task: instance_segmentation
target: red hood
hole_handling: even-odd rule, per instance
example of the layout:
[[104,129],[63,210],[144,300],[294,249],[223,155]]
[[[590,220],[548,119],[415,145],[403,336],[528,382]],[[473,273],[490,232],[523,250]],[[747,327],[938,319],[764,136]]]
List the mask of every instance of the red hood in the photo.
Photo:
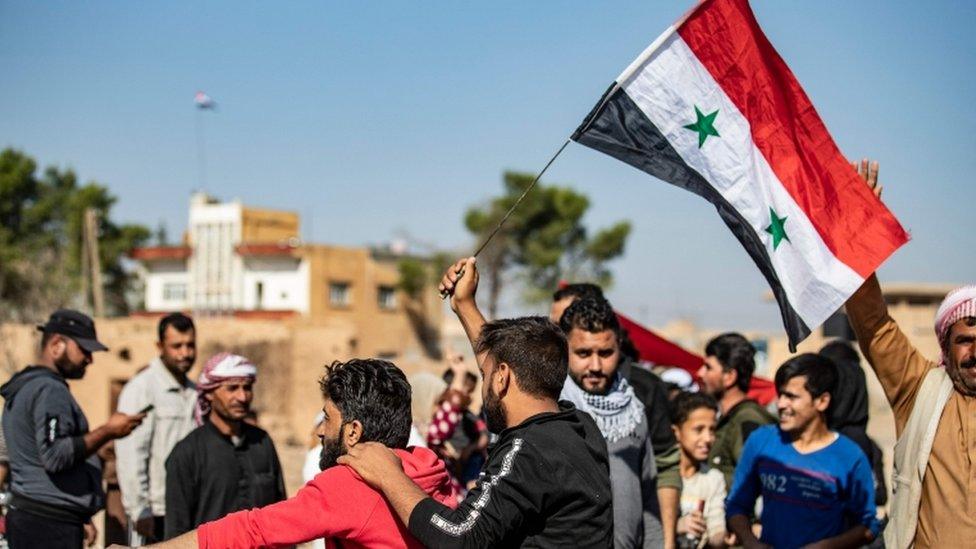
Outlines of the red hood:
[[446,504],[453,499],[456,505],[456,495],[443,461],[439,459],[433,451],[422,447],[410,447],[406,449],[399,449],[393,450],[401,460],[404,472],[421,488],[439,502]]

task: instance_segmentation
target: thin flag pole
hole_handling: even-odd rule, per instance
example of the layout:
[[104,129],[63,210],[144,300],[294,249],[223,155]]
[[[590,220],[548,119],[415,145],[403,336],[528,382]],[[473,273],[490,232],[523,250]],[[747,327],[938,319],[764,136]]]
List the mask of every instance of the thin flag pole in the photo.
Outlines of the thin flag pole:
[[[529,185],[525,189],[516,201],[499,221],[492,231],[477,249],[473,255],[475,258],[479,255],[499,231],[543,175],[571,142],[571,138],[567,138],[561,146],[553,155]],[[456,272],[457,278],[463,277],[464,272],[463,267]],[[442,299],[448,297],[449,293],[445,291],[440,294]]]
[[198,180],[201,190],[206,190],[206,156],[203,114],[202,113],[203,109],[198,107],[194,109],[196,110],[195,121],[196,138],[197,146]]

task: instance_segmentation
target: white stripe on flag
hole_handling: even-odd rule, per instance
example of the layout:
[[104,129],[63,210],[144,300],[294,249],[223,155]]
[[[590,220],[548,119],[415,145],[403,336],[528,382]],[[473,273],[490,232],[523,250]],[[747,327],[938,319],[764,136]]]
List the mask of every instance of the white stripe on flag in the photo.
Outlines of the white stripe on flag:
[[[703,176],[747,221],[765,244],[774,268],[795,311],[810,328],[820,326],[864,281],[858,274],[832,254],[808,218],[784,187],[752,140],[750,125],[679,35],[675,33],[622,85],[625,92],[669,141],[684,161]],[[700,149],[698,133],[683,126],[696,122],[695,106],[706,115],[719,110],[713,125],[721,137],[708,136]],[[765,229],[770,225],[770,206],[782,217],[786,217],[785,228],[789,239],[773,250],[772,237]]]

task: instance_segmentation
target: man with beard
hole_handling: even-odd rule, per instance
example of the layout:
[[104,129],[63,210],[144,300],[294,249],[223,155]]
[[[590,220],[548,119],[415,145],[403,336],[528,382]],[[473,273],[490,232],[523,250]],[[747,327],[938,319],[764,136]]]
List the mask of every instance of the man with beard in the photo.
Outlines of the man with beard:
[[257,371],[255,365],[244,357],[221,352],[207,361],[198,379],[195,418],[200,426],[175,446],[166,461],[165,522],[165,537],[169,539],[234,511],[267,505],[285,499],[285,489],[279,460],[272,441],[265,431],[246,422],[253,396],[253,387]]
[[180,313],[173,313],[162,318],[159,322],[157,348],[160,354],[125,385],[119,397],[118,410],[127,414],[149,409],[146,419],[132,434],[116,443],[117,469],[123,505],[130,524],[130,543],[135,546],[154,541],[161,541],[164,535],[166,471],[164,463],[174,446],[194,429],[193,411],[196,400],[196,386],[187,379],[187,373],[193,366],[196,356],[195,328],[191,319]]
[[[674,546],[676,541],[676,528],[679,512],[679,496],[682,484],[679,468],[680,452],[671,426],[668,393],[668,385],[653,373],[638,365],[640,357],[626,330],[618,327],[615,338],[618,349],[615,360],[617,364],[616,370],[630,385],[636,397],[644,407],[657,475],[657,495],[664,546],[669,548]],[[559,325],[564,312],[576,301],[584,299],[607,301],[600,286],[590,283],[564,284],[554,293],[549,315],[550,320]],[[570,364],[574,359],[574,353],[570,349]]]
[[719,470],[725,476],[726,486],[731,486],[734,472],[746,440],[755,429],[761,426],[775,423],[776,419],[755,401],[746,397],[755,367],[755,349],[745,337],[737,333],[724,333],[710,340],[705,347],[705,362],[697,372],[702,392],[711,396],[719,403],[719,418],[715,441],[708,458],[709,465]]
[[[592,417],[606,440],[608,448],[614,521],[614,548],[659,547],[664,544],[660,512],[656,490],[656,470],[644,405],[636,396],[632,387],[618,370],[620,356],[619,337],[620,326],[612,309],[605,300],[587,298],[574,301],[561,316],[560,327],[567,338],[569,372],[560,396]],[[656,404],[666,409],[666,400]]]
[[66,379],[81,379],[95,352],[108,349],[97,340],[93,319],[77,311],[62,309],[52,314],[47,323],[37,327],[43,332],[39,362],[14,375],[0,390],[5,402],[2,422],[9,455],[11,500],[6,518],[6,534],[11,548],[80,548],[84,542],[94,543],[95,533],[90,517],[105,505],[100,462],[94,453],[109,441],[126,436],[144,419],[145,414],[113,414],[105,425],[90,431],[84,414],[70,393]]
[[292,545],[324,537],[330,545],[346,547],[421,547],[397,518],[380,493],[371,488],[348,467],[336,466],[338,458],[359,445],[372,441],[392,447],[409,477],[435,500],[450,507],[457,503],[445,466],[430,449],[407,446],[411,423],[411,388],[404,375],[393,363],[376,359],[353,359],[345,363],[337,361],[326,367],[320,386],[324,397],[323,420],[317,429],[322,446],[319,465],[322,471],[292,498],[266,507],[233,513],[221,519],[203,524],[198,529],[154,547],[169,548],[242,548]]
[[610,547],[613,542],[612,514],[606,444],[592,418],[565,402],[557,402],[568,371],[566,339],[556,326],[542,316],[486,322],[474,303],[478,277],[474,258],[467,258],[450,267],[441,282],[441,291],[452,294],[451,305],[472,341],[482,377],[482,399],[488,428],[499,436],[491,449],[479,480],[455,510],[434,500],[409,477],[396,453],[376,442],[353,446],[338,462],[349,465],[369,484],[382,492],[397,515],[422,544],[429,547]]
[[[939,362],[930,361],[918,351],[890,316],[876,276],[872,274],[846,304],[846,310],[863,354],[876,373],[894,413],[898,439],[894,454],[894,483],[888,525],[884,532],[885,546],[893,548],[970,547],[976,537],[976,285],[958,288],[946,296],[936,313],[934,331],[941,349]],[[878,164],[864,160],[854,166],[879,198],[881,189],[878,183]]]

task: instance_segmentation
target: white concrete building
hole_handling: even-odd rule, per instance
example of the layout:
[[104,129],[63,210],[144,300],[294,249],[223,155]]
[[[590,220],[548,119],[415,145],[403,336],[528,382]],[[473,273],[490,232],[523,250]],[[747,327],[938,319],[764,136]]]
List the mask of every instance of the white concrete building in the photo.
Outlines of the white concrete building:
[[247,208],[237,201],[222,203],[203,193],[194,193],[190,201],[188,230],[182,245],[149,247],[135,250],[132,255],[139,263],[145,287],[145,312],[156,313],[183,310],[197,312],[227,313],[246,311],[289,312],[304,314],[309,313],[309,265],[299,252],[298,217],[295,213]]

